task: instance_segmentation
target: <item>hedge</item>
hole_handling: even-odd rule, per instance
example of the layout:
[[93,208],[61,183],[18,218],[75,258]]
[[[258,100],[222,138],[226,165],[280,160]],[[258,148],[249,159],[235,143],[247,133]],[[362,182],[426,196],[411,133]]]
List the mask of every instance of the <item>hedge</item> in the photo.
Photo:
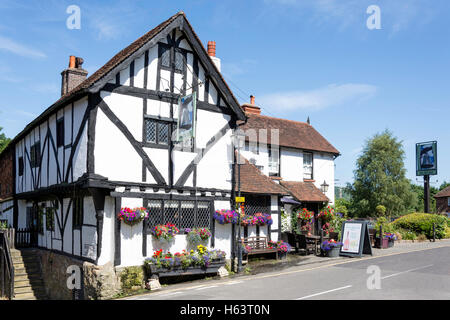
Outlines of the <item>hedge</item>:
[[440,239],[444,238],[446,232],[446,228],[448,223],[448,218],[444,216],[435,214],[417,213],[413,213],[401,217],[393,221],[392,225],[396,228],[408,230],[416,233],[417,234],[425,234],[429,239],[433,237],[433,223],[437,224],[436,225],[435,230],[436,234],[436,238]]

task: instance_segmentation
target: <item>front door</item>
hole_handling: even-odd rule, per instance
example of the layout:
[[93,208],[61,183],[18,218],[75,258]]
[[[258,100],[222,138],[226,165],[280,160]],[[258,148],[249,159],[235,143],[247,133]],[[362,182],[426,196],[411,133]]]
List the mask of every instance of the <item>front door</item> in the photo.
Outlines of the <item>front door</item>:
[[31,207],[27,207],[27,230],[29,233],[29,246],[33,247],[37,246],[38,242],[38,224],[39,226],[38,217],[38,208],[35,204]]

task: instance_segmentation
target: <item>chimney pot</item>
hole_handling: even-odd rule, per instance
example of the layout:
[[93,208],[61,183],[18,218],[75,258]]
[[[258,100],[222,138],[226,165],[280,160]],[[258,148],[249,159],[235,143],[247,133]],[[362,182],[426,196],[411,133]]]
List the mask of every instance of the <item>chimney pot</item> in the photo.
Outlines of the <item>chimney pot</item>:
[[76,62],[76,57],[74,56],[70,56],[69,61],[69,68],[75,68]]
[[63,71],[62,70],[61,77],[62,75],[61,95],[63,96],[72,90],[83,82],[87,77],[88,72],[82,68],[83,59],[75,56],[70,56],[69,61],[69,67]]
[[252,94],[250,97],[250,104],[254,105],[255,103],[255,98]]
[[212,57],[215,57],[216,55],[216,42],[214,41],[208,41],[208,55]]

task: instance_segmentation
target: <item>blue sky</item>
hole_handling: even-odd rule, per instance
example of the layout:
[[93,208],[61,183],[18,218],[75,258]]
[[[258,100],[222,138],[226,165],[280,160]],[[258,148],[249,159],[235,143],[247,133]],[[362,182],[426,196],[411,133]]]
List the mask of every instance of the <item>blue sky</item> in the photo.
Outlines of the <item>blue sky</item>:
[[[250,93],[256,96],[256,104],[261,105],[263,114],[303,121],[310,117],[312,125],[343,154],[335,160],[337,185],[352,181],[355,162],[367,138],[388,128],[404,145],[407,176],[415,182],[415,142],[438,140],[438,175],[431,178],[432,186],[438,186],[445,180],[450,181],[450,148],[449,112],[450,92],[449,88],[450,60],[449,24],[450,2],[441,0],[282,0],[212,1],[205,0],[165,1],[79,1],[43,0],[38,2],[2,0],[0,6],[0,124],[7,136],[13,137],[60,96],[61,71],[67,67],[69,54],[85,58],[84,67],[92,74],[120,50],[167,18],[183,9],[205,47],[209,39],[217,42],[217,55],[222,61],[222,74],[241,103],[248,102]],[[67,14],[66,10],[69,5],[78,5],[81,10],[81,30],[71,30],[66,27]],[[369,30],[365,22],[371,15],[365,12],[371,4],[380,7],[381,29]]]

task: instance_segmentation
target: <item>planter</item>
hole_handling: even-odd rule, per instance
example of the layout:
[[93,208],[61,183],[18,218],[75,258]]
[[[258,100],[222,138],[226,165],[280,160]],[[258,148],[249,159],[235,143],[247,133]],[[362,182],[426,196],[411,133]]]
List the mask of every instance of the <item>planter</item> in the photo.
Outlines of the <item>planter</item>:
[[388,246],[389,248],[394,246],[394,244],[395,240],[388,240]]
[[324,256],[327,257],[333,258],[335,257],[339,257],[340,250],[341,246],[337,246],[327,251],[322,250]]
[[225,265],[225,259],[221,259],[219,260],[213,260],[207,267],[199,266],[192,266],[185,268],[180,267],[182,266],[171,268],[172,269],[164,268],[159,268],[155,265],[147,265],[146,269],[149,277],[155,275],[160,278],[164,277],[179,276],[184,276],[202,274],[208,274],[217,273],[220,268]]
[[[389,246],[389,239],[385,238],[383,238],[381,244],[380,243],[380,238],[378,237],[376,238],[375,239],[375,247],[381,249],[387,249]],[[392,245],[393,247],[393,244]]]

